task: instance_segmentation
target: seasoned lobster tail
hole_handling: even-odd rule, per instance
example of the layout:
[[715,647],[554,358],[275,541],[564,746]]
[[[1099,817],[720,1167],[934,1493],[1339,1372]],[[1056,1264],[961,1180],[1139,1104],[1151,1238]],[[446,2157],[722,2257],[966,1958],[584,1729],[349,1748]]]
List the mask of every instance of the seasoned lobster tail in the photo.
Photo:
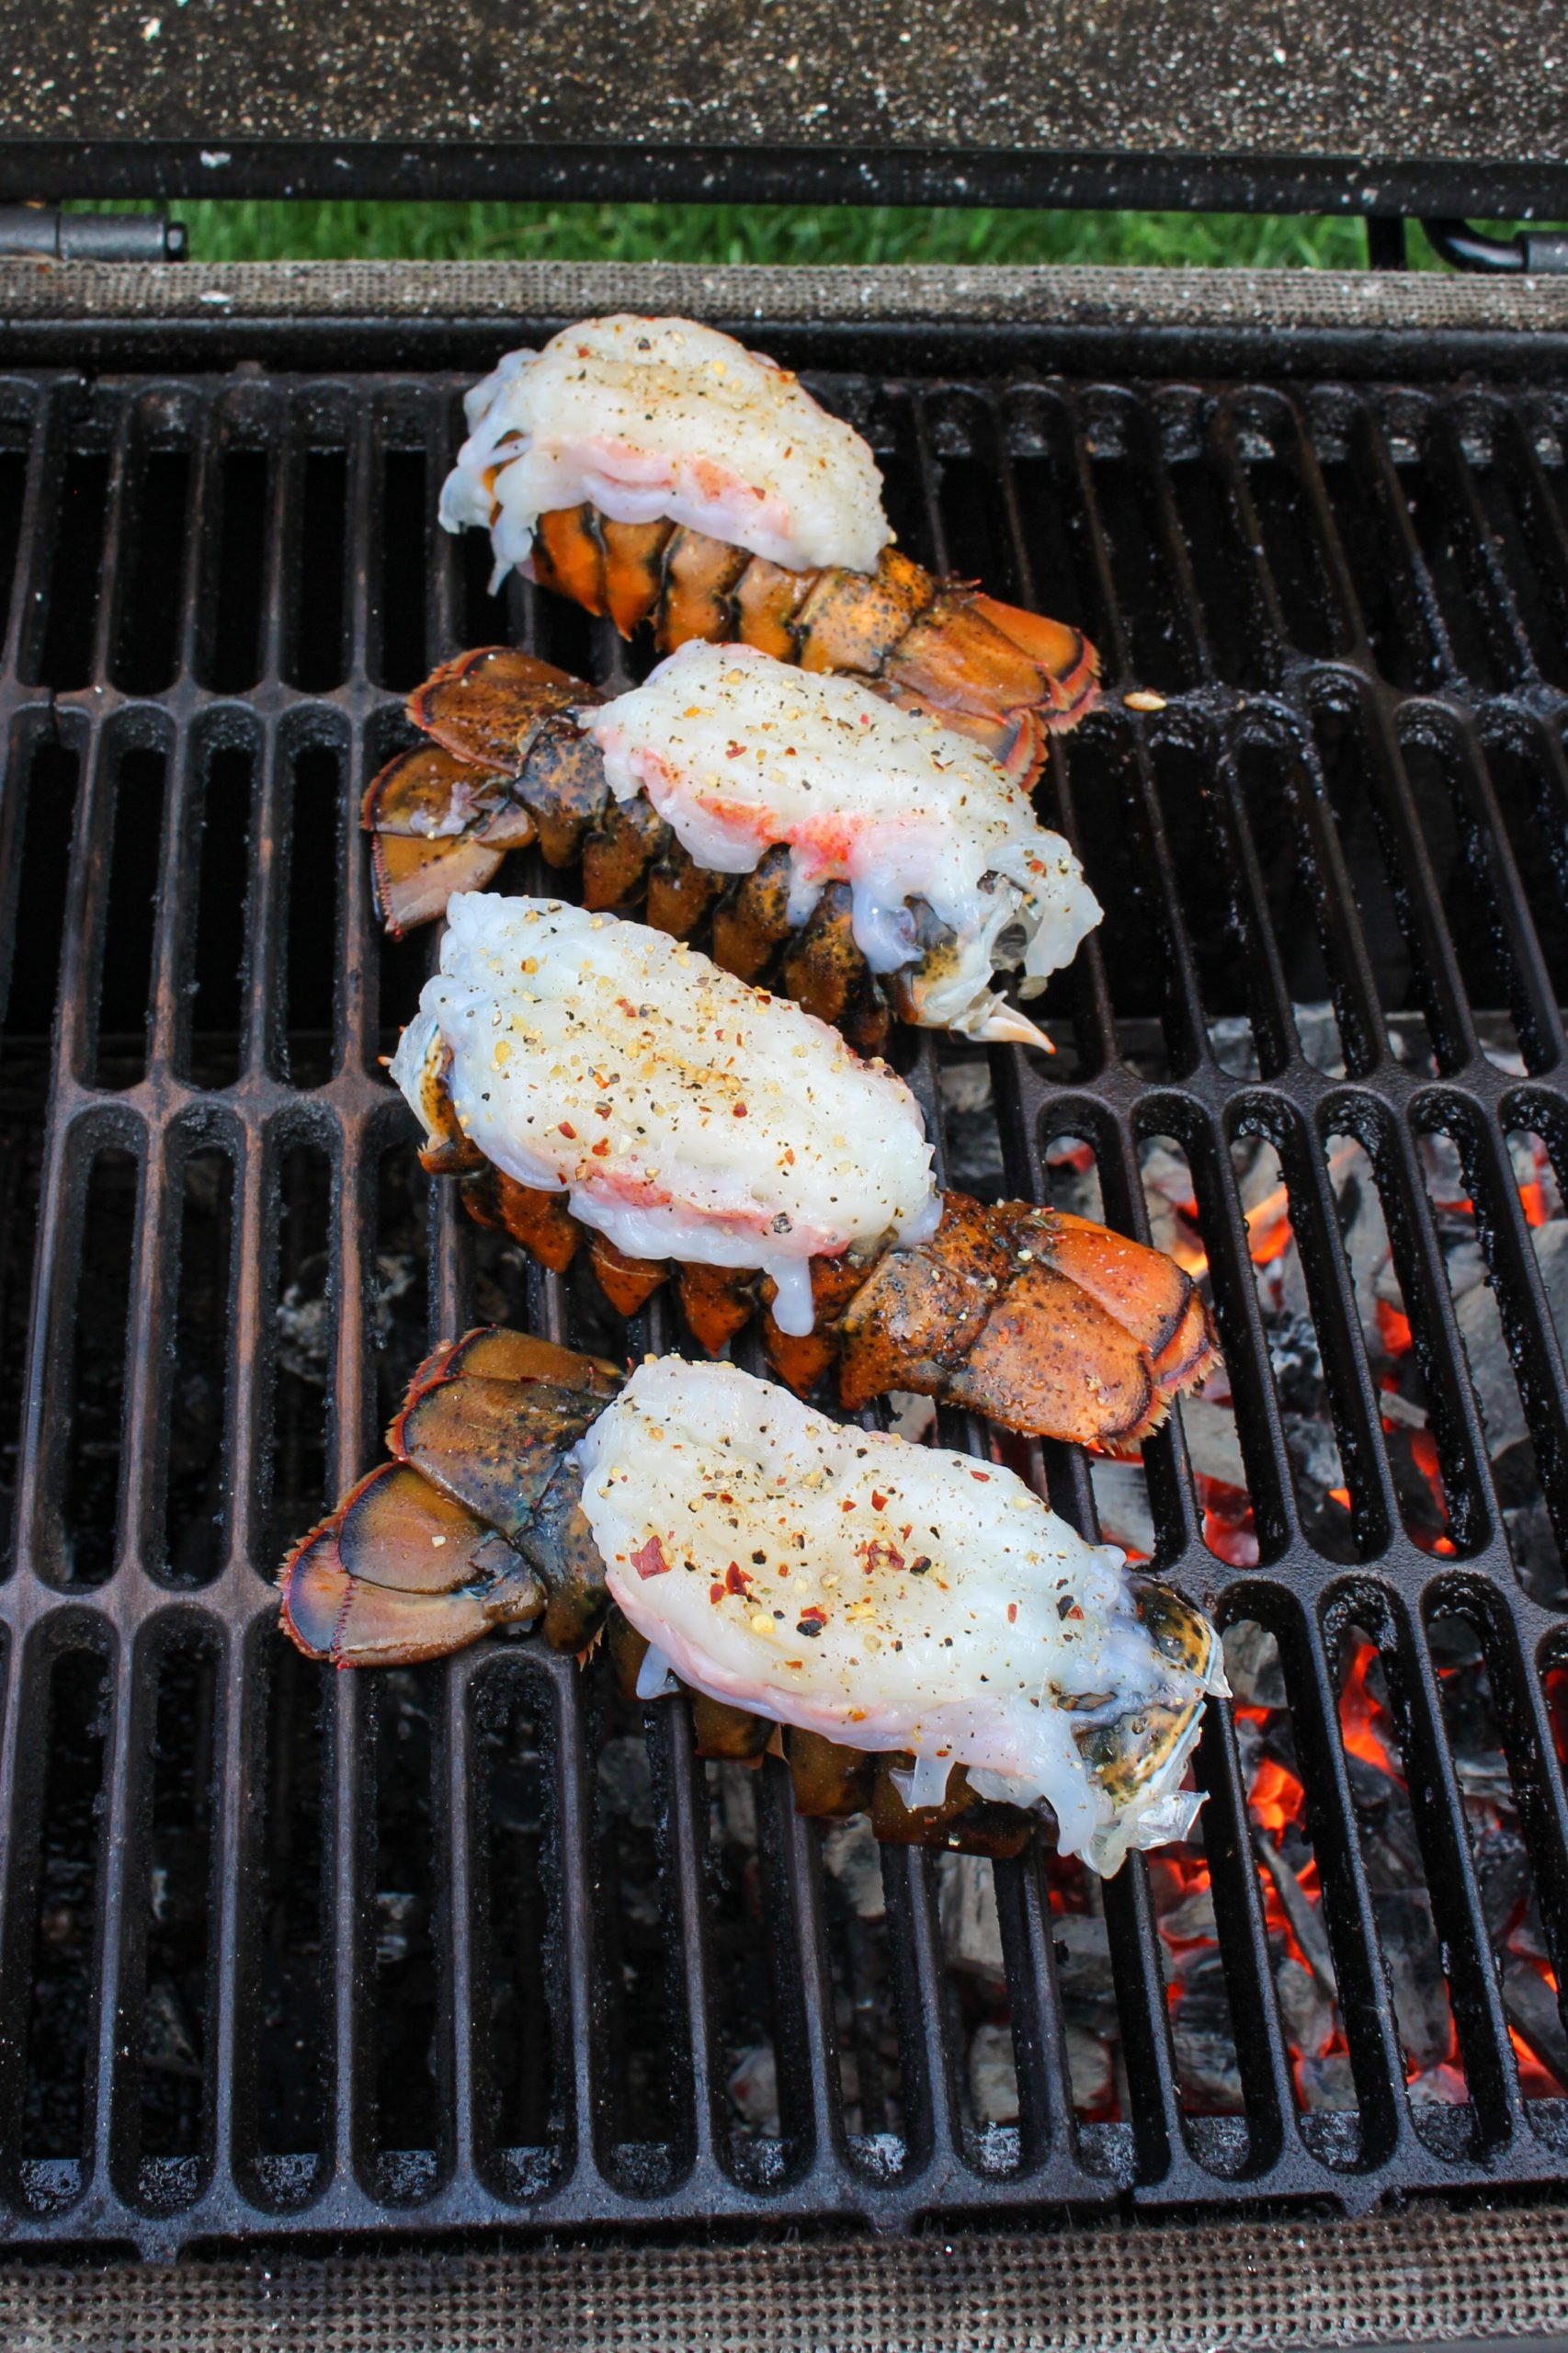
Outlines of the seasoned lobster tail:
[[[505,1625],[538,1621],[546,1643],[585,1658],[608,1626],[609,1666],[628,1701],[685,1693],[699,1756],[755,1762],[768,1749],[788,1759],[798,1811],[824,1819],[866,1811],[881,1840],[1011,1856],[1038,1830],[1110,1873],[1130,1848],[1187,1835],[1199,1801],[1178,1788],[1208,1695],[1225,1688],[1215,1630],[1182,1596],[1126,1570],[1118,1552],[1085,1543],[1006,1470],[831,1422],[731,1366],[649,1359],[622,1384],[608,1365],[495,1327],[442,1345],[417,1370],[387,1439],[393,1458],[364,1477],[283,1563],[281,1628],[305,1655],[339,1667],[410,1665],[444,1655]],[[891,1649],[924,1657],[921,1681],[885,1668]]]
[[629,1316],[672,1279],[688,1328],[714,1354],[760,1313],[764,1347],[781,1377],[802,1396],[836,1369],[843,1403],[853,1408],[886,1390],[914,1390],[971,1406],[1018,1430],[1120,1449],[1136,1444],[1215,1360],[1209,1316],[1189,1276],[1168,1256],[1080,1219],[1017,1201],[988,1206],[936,1188],[918,1102],[887,1065],[863,1063],[823,1024],[755,991],[642,926],[608,922],[558,903],[474,896],[455,904],[441,961],[392,1063],[392,1074],[425,1130],[424,1167],[457,1181],[476,1221],[508,1232],[547,1267],[564,1273],[584,1248],[610,1305]]
[[541,348],[511,352],[464,400],[470,431],[441,494],[440,518],[447,529],[487,528],[500,580],[514,566],[629,634],[647,623],[665,653],[695,641],[743,644],[805,670],[849,673],[972,735],[1020,776],[1033,775],[1049,732],[1073,725],[1094,704],[1098,660],[1079,631],[935,577],[895,548],[874,453],[846,420],[828,413],[791,371],[691,319],[619,315],[574,323]]
[[[638,911],[651,926],[682,941],[701,936],[722,968],[773,988],[837,1027],[862,1053],[883,1048],[892,1018],[1049,1049],[1041,1030],[991,988],[996,970],[1019,966],[1026,996],[1072,954],[1100,912],[1066,843],[1039,826],[1026,795],[988,760],[952,742],[946,714],[934,725],[895,715],[855,681],[816,679],[779,690],[786,674],[755,653],[699,645],[670,665],[670,676],[607,704],[592,686],[511,648],[477,648],[442,665],[409,698],[408,715],[429,740],[389,762],[366,790],[361,821],[371,835],[378,907],[394,935],[441,914],[454,892],[483,890],[509,850],[535,844],[554,869],[581,862],[583,902],[590,911]],[[739,822],[752,828],[737,858],[707,829],[739,770],[777,753],[784,718],[809,769],[816,800],[806,811],[758,787]],[[924,793],[925,804],[901,839],[902,878],[890,870],[881,907],[872,844],[890,799],[903,816]],[[627,783],[624,737],[635,729],[660,780],[659,802]],[[710,702],[724,717],[719,748],[680,741],[681,730]],[[605,745],[619,745],[620,781],[612,792]],[[826,810],[837,866],[821,866]],[[925,841],[927,880],[908,863]],[[682,835],[709,849],[699,865]]]

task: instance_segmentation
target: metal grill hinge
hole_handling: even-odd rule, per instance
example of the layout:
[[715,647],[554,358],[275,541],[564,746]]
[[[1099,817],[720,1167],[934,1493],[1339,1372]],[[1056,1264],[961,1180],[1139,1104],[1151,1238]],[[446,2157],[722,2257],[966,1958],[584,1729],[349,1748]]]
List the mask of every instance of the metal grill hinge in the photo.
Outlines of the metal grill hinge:
[[157,213],[114,213],[64,212],[59,206],[29,203],[0,206],[0,256],[113,263],[181,261],[187,257],[188,242],[186,227]]
[[1428,219],[1422,222],[1425,233],[1438,256],[1456,268],[1478,272],[1547,275],[1568,274],[1568,234],[1559,232],[1522,231],[1506,239],[1493,237],[1476,230],[1463,220]]

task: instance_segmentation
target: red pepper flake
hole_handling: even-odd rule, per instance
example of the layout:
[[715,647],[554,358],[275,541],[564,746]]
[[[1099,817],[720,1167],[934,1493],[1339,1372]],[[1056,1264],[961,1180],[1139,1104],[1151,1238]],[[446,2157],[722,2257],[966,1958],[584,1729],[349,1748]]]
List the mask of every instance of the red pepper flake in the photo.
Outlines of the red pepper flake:
[[725,1581],[725,1590],[729,1593],[745,1597],[749,1597],[751,1579],[738,1563],[732,1561],[726,1573]]
[[644,1580],[670,1572],[671,1563],[664,1557],[660,1537],[655,1533],[642,1549],[631,1555],[631,1564]]
[[1017,1602],[1010,1602],[1007,1608],[1007,1619],[1009,1623],[1016,1623],[1017,1615]]
[[576,1131],[568,1122],[561,1122],[558,1131],[569,1139],[574,1141],[576,1140]]
[[743,1103],[737,1103],[733,1108],[733,1116],[742,1120],[747,1116],[747,1107]]
[[846,1498],[841,1503],[841,1511],[846,1514],[850,1513],[856,1508],[853,1499]]
[[990,1483],[990,1474],[976,1471],[971,1471],[971,1477],[981,1483]]
[[879,1491],[873,1490],[870,1498],[871,1506],[874,1510],[881,1511],[885,1508],[887,1499],[885,1495]]
[[715,1581],[710,1586],[710,1603],[716,1606],[722,1602],[725,1597],[726,1586],[722,1583]]
[[603,1138],[590,1148],[593,1156],[607,1156],[610,1148],[608,1138]]

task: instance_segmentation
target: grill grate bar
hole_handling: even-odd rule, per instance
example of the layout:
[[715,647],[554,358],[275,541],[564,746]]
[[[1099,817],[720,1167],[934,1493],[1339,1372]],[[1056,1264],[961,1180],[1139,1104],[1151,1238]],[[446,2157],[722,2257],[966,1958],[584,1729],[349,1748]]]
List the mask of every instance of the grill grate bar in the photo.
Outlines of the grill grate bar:
[[1247,2099],[1249,2166],[1261,2170],[1278,2164],[1289,2141],[1296,2149],[1296,2102],[1275,1984],[1274,1961],[1254,1849],[1233,1722],[1226,1721],[1203,1744],[1197,1771],[1209,1796],[1204,1816],[1204,1842],[1218,1903],[1233,1931],[1224,1949],[1226,1984]]
[[1383,420],[1364,404],[1360,411],[1360,438],[1366,451],[1381,531],[1398,551],[1396,597],[1406,608],[1401,617],[1411,636],[1424,635],[1430,649],[1429,661],[1434,678],[1458,687],[1461,676],[1439,600],[1400,480]]
[[1384,1552],[1400,1530],[1400,1508],[1382,1427],[1379,1398],[1367,1357],[1350,1270],[1337,1235],[1337,1214],[1329,1171],[1307,1122],[1298,1114],[1275,1136],[1293,1205],[1310,1199],[1310,1212],[1296,1222],[1302,1241],[1303,1265],[1316,1327],[1346,1333],[1349,1345],[1333,1352],[1324,1366],[1334,1423],[1351,1495],[1357,1546],[1363,1556]]
[[1562,1347],[1503,1131],[1471,1115],[1455,1123],[1466,1172],[1477,1206],[1479,1228],[1513,1361],[1548,1506],[1555,1521],[1568,1528],[1568,1433],[1552,1404],[1568,1378]]
[[[1324,1889],[1324,1912],[1350,2054],[1359,2113],[1359,2160],[1387,2167],[1413,2155],[1407,2109],[1400,2093],[1403,2071],[1390,1989],[1381,1963],[1374,1910],[1354,1831],[1355,1813],[1345,1758],[1338,1740],[1336,1690],[1320,1622],[1304,1612],[1280,1634],[1308,1806],[1312,1839]],[[1296,1712],[1305,1699],[1305,1720]]]
[[693,1760],[689,1718],[675,1710],[665,1710],[660,1719],[653,1765],[656,1790],[662,1785],[674,1946],[681,1957],[682,2011],[673,2031],[683,2040],[689,2064],[689,2087],[680,2102],[682,2111],[674,2136],[679,2143],[689,2136],[689,2162],[694,2178],[717,2179],[720,2171],[716,2115],[724,2096],[715,2036],[711,1951],[708,1934],[702,1832],[698,1818],[700,1768]]
[[1535,927],[1520,915],[1528,904],[1489,772],[1484,752],[1473,725],[1462,729],[1461,784],[1472,833],[1469,845],[1471,859],[1486,892],[1504,947],[1507,973],[1515,993],[1514,1019],[1528,1061],[1532,1067],[1559,1065],[1568,1054],[1561,1013]]
[[559,1769],[555,1831],[562,1878],[562,1928],[558,1982],[552,1991],[565,2031],[565,2056],[569,2077],[569,2112],[565,2120],[563,2168],[571,2181],[591,2200],[614,2197],[600,2166],[596,2075],[604,2063],[604,2038],[600,2031],[606,2009],[606,1990],[597,1963],[592,1889],[594,1874],[589,1851],[592,1793],[585,1757],[581,1696],[576,1683],[556,1672],[552,1678]]
[[1164,2191],[1174,2188],[1173,2175],[1183,2175],[1184,2136],[1157,1941],[1150,1902],[1145,1865],[1138,1857],[1104,1888],[1104,1907],[1125,2050],[1133,2141],[1135,2186],[1158,2184]]
[[842,2086],[820,1861],[812,1829],[783,1799],[775,1776],[770,1827],[782,1849],[795,1944],[801,1968],[797,2032],[801,2048],[799,2067],[806,2086],[801,2131],[810,2149],[805,2169],[824,2184],[831,2181],[843,2154]]
[[[1485,1431],[1474,1389],[1464,1374],[1465,1352],[1411,1125],[1384,1122],[1379,1165],[1391,1166],[1399,1193],[1398,1228],[1391,1233],[1418,1358],[1429,1394],[1431,1421],[1456,1545],[1479,1551],[1502,1525],[1490,1468]],[[1423,1104],[1417,1097],[1413,1126],[1423,1124]]]
[[1399,1613],[1395,1699],[1401,1712],[1402,1748],[1412,1768],[1409,1782],[1429,1868],[1433,1913],[1442,1942],[1464,2073],[1475,2107],[1475,2138],[1481,2146],[1505,2147],[1526,2129],[1523,2103],[1513,2066],[1498,1976],[1491,1959],[1487,1926],[1465,1829],[1462,1796],[1442,1733],[1442,1712],[1437,1676],[1428,1649],[1402,1608]]
[[435,1924],[436,1938],[443,1961],[436,2024],[436,2075],[440,2115],[437,2167],[460,2197],[473,2194],[472,2154],[478,2145],[472,2027],[475,2013],[475,1991],[468,1975],[476,1923],[471,1794],[478,1770],[472,1737],[465,1677],[450,1675],[444,1685],[436,1814],[437,1857],[444,1861]]
[[1476,490],[1472,472],[1461,445],[1458,424],[1452,411],[1435,411],[1426,407],[1427,448],[1435,449],[1445,504],[1458,510],[1465,524],[1464,545],[1469,556],[1467,586],[1500,673],[1528,685],[1540,679],[1533,649],[1511,585]]

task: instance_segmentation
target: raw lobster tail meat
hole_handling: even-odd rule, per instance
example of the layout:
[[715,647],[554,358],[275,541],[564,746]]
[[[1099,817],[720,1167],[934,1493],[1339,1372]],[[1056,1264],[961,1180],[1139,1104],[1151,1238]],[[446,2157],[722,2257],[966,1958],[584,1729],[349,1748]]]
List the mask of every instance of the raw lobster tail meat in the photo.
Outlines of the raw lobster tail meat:
[[732,1366],[648,1359],[621,1389],[602,1364],[516,1333],[491,1329],[442,1347],[418,1372],[388,1438],[392,1456],[284,1563],[281,1624],[305,1654],[344,1666],[411,1663],[463,1646],[495,1625],[538,1619],[553,1645],[585,1653],[609,1615],[611,1657],[639,1698],[689,1691],[699,1753],[755,1757],[785,1736],[800,1811],[835,1815],[869,1808],[879,1836],[995,1853],[1017,1851],[1035,1823],[1099,1872],[1113,1873],[1129,1849],[1188,1835],[1200,1801],[1179,1787],[1208,1695],[1225,1691],[1218,1637],[1202,1615],[1170,1589],[1127,1573],[1119,1552],[1085,1543],[1006,1469],[835,1422]]
[[397,932],[442,912],[450,892],[483,886],[509,849],[535,841],[553,866],[582,859],[584,897],[590,909],[639,907],[654,926],[683,939],[703,930],[719,962],[749,981],[777,974],[782,991],[840,1026],[863,1051],[883,1041],[892,1015],[985,1039],[1049,1045],[1035,1026],[991,993],[995,972],[1017,966],[1025,996],[1069,961],[1101,912],[1067,843],[1038,824],[1027,791],[986,754],[935,722],[891,707],[853,678],[801,676],[745,647],[688,643],[642,686],[604,703],[587,685],[507,648],[480,649],[441,667],[410,698],[409,715],[431,740],[393,760],[369,785],[362,817],[373,838],[379,906]]
[[1039,759],[1046,732],[1074,725],[1097,699],[1097,655],[1078,631],[932,576],[892,546],[874,457],[858,434],[820,408],[791,374],[724,335],[689,321],[619,316],[580,323],[537,352],[513,352],[466,397],[470,436],[443,490],[440,517],[448,529],[488,528],[496,556],[495,583],[515,565],[629,633],[649,620],[665,652],[693,639],[741,642],[807,669],[849,671],[876,681],[893,698],[941,715],[1028,771]]
[[475,1219],[506,1229],[546,1266],[563,1271],[585,1245],[609,1302],[630,1315],[672,1278],[688,1326],[704,1347],[717,1351],[758,1313],[768,1360],[802,1394],[834,1370],[846,1406],[898,1388],[964,1404],[1013,1428],[1121,1450],[1137,1445],[1218,1359],[1207,1310],[1190,1279],[1171,1257],[1077,1218],[1019,1202],[988,1207],[935,1188],[918,1104],[886,1066],[860,1064],[834,1032],[793,1006],[762,995],[648,929],[549,903],[468,896],[453,900],[441,964],[399,1047],[392,1072],[426,1128],[426,1167],[458,1179]]

